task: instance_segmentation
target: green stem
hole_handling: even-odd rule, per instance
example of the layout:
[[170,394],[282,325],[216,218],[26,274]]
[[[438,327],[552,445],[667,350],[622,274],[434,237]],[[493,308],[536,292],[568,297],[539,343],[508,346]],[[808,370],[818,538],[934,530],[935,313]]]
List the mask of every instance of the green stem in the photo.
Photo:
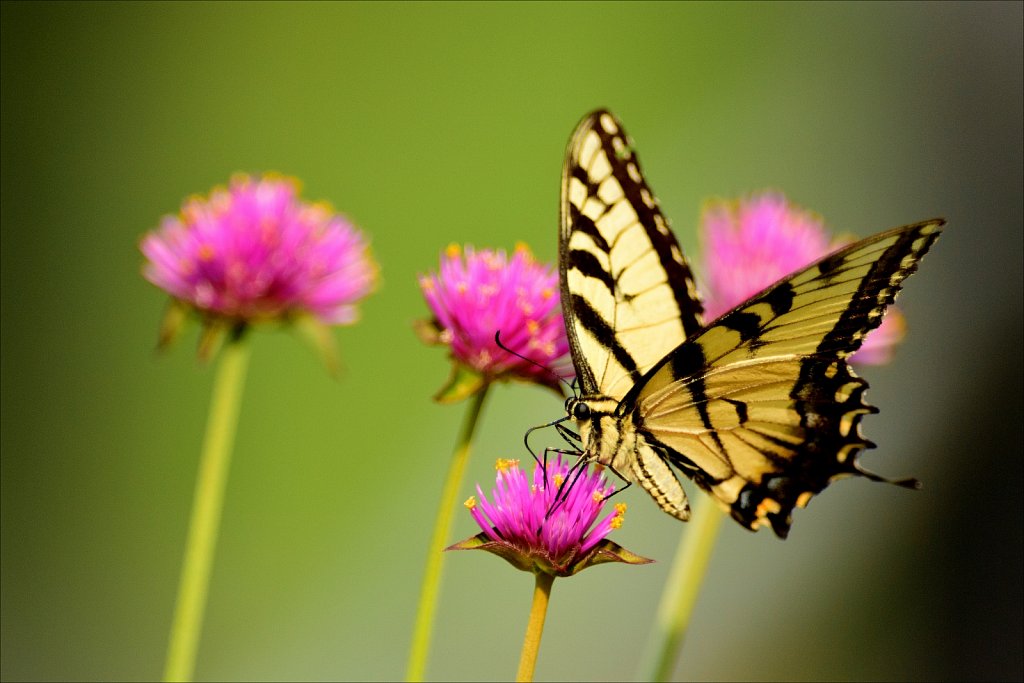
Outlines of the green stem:
[[164,674],[164,681],[190,681],[193,676],[209,581],[238,414],[249,356],[249,346],[243,338],[235,336],[223,349],[213,386],[213,393],[196,483],[183,564]]
[[424,679],[439,591],[444,551],[450,532],[453,513],[470,452],[473,436],[489,385],[485,383],[471,398],[452,457],[438,510],[433,534],[429,545],[406,677],[406,681],[417,682]]
[[701,495],[694,507],[691,519],[687,524],[668,575],[659,607],[657,618],[645,661],[643,680],[656,681],[670,680],[708,564],[723,517],[722,512],[710,496]]
[[537,572],[532,605],[522,648],[519,666],[516,678],[517,683],[530,683],[533,679],[536,661],[543,632],[551,588],[555,577],[543,572]]

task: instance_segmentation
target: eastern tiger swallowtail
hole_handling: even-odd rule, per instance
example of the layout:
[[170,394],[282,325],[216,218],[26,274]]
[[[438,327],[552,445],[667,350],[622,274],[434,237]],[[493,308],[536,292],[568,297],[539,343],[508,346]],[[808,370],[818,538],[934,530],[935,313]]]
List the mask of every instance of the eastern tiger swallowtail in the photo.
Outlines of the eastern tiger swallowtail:
[[[685,521],[689,515],[688,499],[671,466],[676,467],[708,493],[742,525],[754,531],[767,523],[780,538],[788,534],[794,507],[802,507],[833,480],[853,474],[888,481],[861,468],[856,460],[860,450],[875,446],[859,434],[861,416],[878,410],[863,401],[866,384],[846,362],[870,330],[878,326],[901,286],[939,234],[943,220],[936,219],[892,229],[848,246],[786,277],[705,326],[692,273],[646,181],[621,123],[607,110],[589,113],[578,125],[568,145],[562,176],[559,254],[562,304],[580,395],[566,401],[567,414],[575,420],[583,459],[608,466],[626,481],[639,483],[668,514]],[[893,483],[915,487],[912,480]]]

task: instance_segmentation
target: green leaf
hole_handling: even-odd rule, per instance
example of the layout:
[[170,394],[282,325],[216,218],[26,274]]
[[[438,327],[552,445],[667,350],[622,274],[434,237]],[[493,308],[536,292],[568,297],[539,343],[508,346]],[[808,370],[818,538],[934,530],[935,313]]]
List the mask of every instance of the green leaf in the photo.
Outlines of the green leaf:
[[534,569],[534,563],[530,557],[506,542],[491,540],[485,533],[481,533],[450,546],[444,550],[484,550],[503,558],[518,569],[532,573]]
[[612,541],[605,539],[593,547],[588,554],[570,567],[572,575],[588,567],[611,562],[616,562],[636,565],[652,563],[654,560],[635,554]]
[[588,551],[586,555],[578,555],[574,552],[557,562],[545,554],[538,552],[525,552],[512,544],[504,541],[494,541],[483,532],[450,546],[444,550],[484,550],[503,558],[519,570],[533,573],[541,572],[554,576],[565,577],[572,576],[589,567],[610,562],[616,562],[637,565],[650,563],[654,560],[637,555],[606,539],[600,542]]

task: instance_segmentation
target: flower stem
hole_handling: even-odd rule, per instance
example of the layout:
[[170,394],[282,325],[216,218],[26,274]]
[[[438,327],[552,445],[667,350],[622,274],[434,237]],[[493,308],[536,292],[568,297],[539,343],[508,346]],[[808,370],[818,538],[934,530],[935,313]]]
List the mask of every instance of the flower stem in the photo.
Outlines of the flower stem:
[[444,551],[448,537],[458,494],[470,452],[472,440],[489,386],[486,382],[471,398],[451,460],[446,481],[442,493],[433,533],[428,550],[417,615],[406,676],[406,681],[417,682],[424,679],[439,591]]
[[532,681],[547,611],[551,589],[555,576],[542,572],[536,572],[536,581],[531,609],[523,644],[518,671],[516,677],[517,683],[528,683]]
[[708,564],[723,516],[722,512],[710,496],[702,495],[695,504],[692,517],[685,529],[667,578],[658,612],[657,619],[645,659],[643,680],[658,681],[670,680]]
[[214,381],[213,392],[197,477],[183,563],[164,674],[164,681],[189,681],[193,678],[197,648],[201,630],[209,580],[237,420],[239,404],[244,384],[249,355],[249,345],[240,334],[234,336],[224,347]]

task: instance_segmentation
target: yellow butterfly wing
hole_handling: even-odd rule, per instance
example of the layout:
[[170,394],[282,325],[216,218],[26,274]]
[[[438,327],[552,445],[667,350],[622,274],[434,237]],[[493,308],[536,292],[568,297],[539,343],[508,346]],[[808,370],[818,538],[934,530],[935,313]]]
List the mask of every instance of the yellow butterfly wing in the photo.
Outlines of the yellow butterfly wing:
[[877,411],[862,400],[867,385],[845,361],[860,346],[866,334],[880,324],[885,310],[939,234],[943,221],[936,219],[887,231],[848,246],[773,285],[727,313],[668,354],[623,399],[617,412],[632,419],[642,444],[656,451],[706,490],[739,522],[752,530],[768,523],[781,538],[787,535],[794,507],[802,507],[834,479],[856,474],[882,479],[858,467],[856,457],[860,450],[874,446],[858,432],[862,415]]
[[561,293],[572,357],[583,394],[622,398],[645,373],[675,347],[700,329],[701,306],[688,264],[640,170],[639,163],[621,123],[607,110],[597,110],[584,117],[573,133],[566,152],[562,181],[559,251]]

